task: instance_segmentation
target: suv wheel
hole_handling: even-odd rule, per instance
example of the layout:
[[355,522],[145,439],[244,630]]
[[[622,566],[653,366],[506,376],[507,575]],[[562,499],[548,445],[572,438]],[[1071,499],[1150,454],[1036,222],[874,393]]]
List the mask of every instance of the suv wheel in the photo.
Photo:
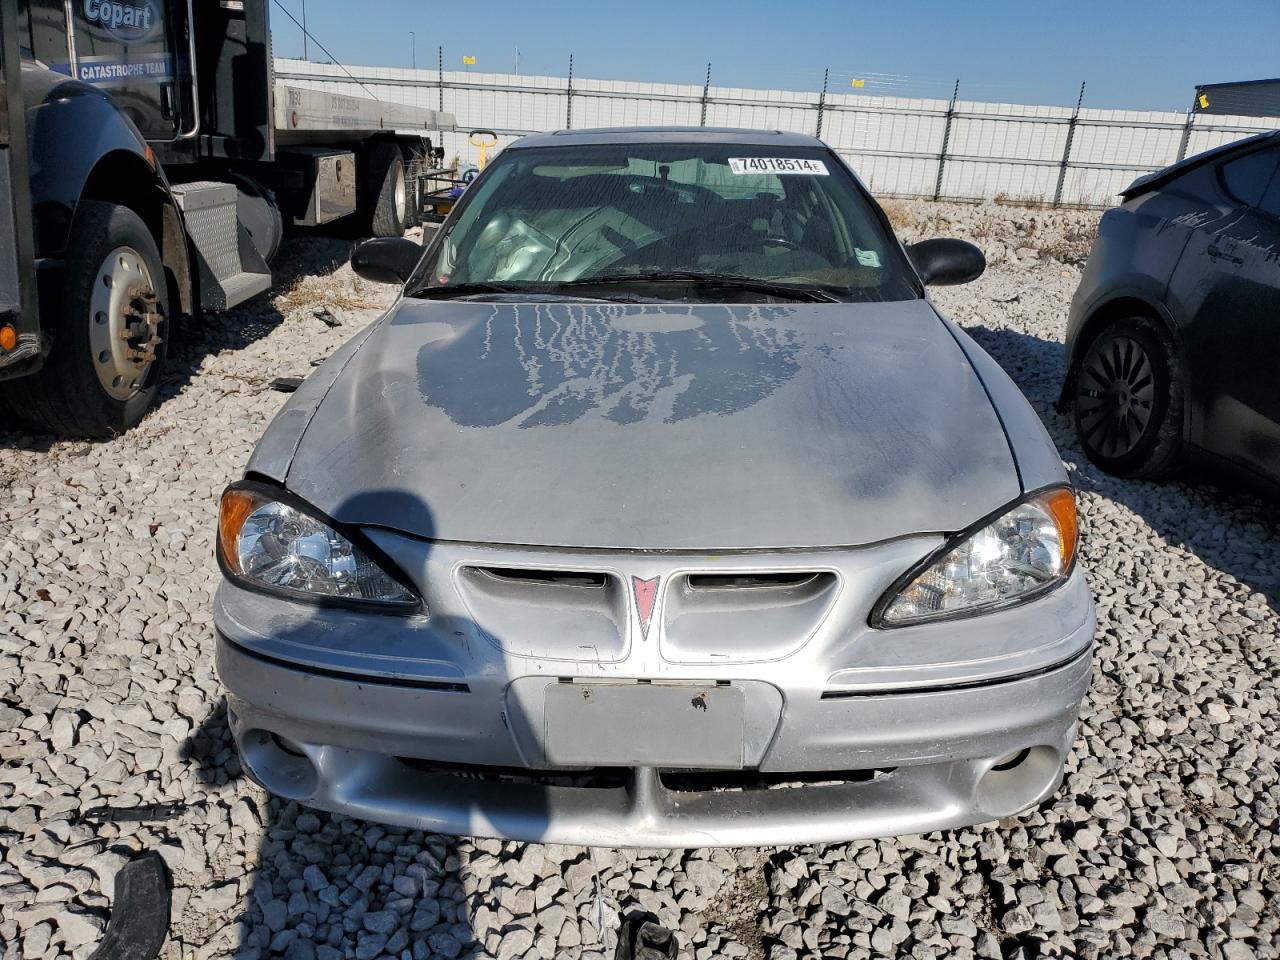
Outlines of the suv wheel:
[[1088,458],[1107,472],[1126,477],[1156,479],[1167,477],[1177,468],[1182,446],[1183,382],[1171,339],[1165,327],[1147,317],[1131,317],[1112,323],[1090,343],[1081,360],[1075,380],[1074,420],[1079,440]]

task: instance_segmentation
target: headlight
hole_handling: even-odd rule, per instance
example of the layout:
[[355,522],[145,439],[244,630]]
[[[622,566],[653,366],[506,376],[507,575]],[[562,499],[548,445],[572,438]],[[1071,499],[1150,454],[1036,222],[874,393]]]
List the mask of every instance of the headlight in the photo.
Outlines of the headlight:
[[220,505],[218,556],[225,573],[246,585],[298,599],[363,604],[408,612],[421,610],[421,600],[370,556],[372,545],[361,547],[311,511],[264,486],[247,484],[230,486],[224,493]]
[[1057,488],[1031,495],[996,518],[950,542],[903,583],[898,584],[877,604],[872,625],[891,627],[982,612],[1023,602],[1065,580],[1072,569],[1078,537],[1075,499],[1068,489]]

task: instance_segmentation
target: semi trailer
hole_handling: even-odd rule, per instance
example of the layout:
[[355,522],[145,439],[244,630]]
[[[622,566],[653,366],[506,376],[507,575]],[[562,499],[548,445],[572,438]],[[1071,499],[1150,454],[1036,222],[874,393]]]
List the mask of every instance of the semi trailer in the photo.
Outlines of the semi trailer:
[[443,153],[428,132],[453,130],[453,117],[436,111],[276,82],[273,70],[267,0],[5,0],[0,5],[0,406],[7,415],[65,436],[108,437],[135,426],[155,399],[175,324],[235,306],[271,287],[270,264],[287,226],[314,227],[327,224],[367,236],[397,236],[419,219],[428,180],[438,175]]

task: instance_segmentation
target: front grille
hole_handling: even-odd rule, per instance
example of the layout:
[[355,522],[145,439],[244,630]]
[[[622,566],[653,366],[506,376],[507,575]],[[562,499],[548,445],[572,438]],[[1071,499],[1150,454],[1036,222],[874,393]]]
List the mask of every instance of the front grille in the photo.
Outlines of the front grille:
[[807,572],[776,572],[778,573],[725,574],[690,574],[687,578],[688,587],[692,590],[714,589],[796,588],[814,581],[821,577],[833,577],[833,575]]
[[834,571],[792,570],[690,572],[674,576],[667,589],[661,614],[663,620],[662,651],[666,658],[677,663],[727,663],[778,660],[796,651],[817,629],[835,601],[840,581]]
[[610,662],[623,658],[626,650],[627,596],[620,578],[601,570],[578,567],[562,568],[550,565],[518,566],[498,564],[461,566],[456,582],[473,622],[501,648],[516,655],[537,658]]
[[460,779],[543,787],[559,787],[609,789],[624,787],[628,783],[630,771],[626,768],[605,767],[552,771],[487,765],[450,763],[397,756],[400,763],[418,772],[455,777]]
[[607,574],[590,571],[565,571],[561,570],[489,567],[476,567],[475,569],[495,579],[517,583],[533,585],[562,586],[575,586],[603,588],[607,581]]
[[[678,793],[720,793],[785,790],[869,783],[893,772],[896,767],[859,770],[763,773],[755,770],[719,770],[663,769],[658,771],[661,784],[665,789]],[[624,767],[601,767],[574,769],[542,770],[488,765],[452,763],[397,756],[401,764],[418,772],[467,780],[548,788],[615,789],[626,787],[632,776],[632,769]]]

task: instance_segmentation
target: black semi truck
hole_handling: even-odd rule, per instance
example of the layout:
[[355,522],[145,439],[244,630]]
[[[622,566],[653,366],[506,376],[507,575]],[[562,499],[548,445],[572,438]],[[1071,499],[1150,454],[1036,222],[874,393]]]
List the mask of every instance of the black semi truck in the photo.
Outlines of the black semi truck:
[[6,414],[66,436],[107,437],[138,423],[155,397],[173,324],[235,305],[271,287],[270,263],[286,227],[336,223],[369,236],[396,236],[418,220],[421,200],[443,154],[426,133],[453,129],[452,117],[429,110],[275,82],[266,0],[0,0],[0,406]]

